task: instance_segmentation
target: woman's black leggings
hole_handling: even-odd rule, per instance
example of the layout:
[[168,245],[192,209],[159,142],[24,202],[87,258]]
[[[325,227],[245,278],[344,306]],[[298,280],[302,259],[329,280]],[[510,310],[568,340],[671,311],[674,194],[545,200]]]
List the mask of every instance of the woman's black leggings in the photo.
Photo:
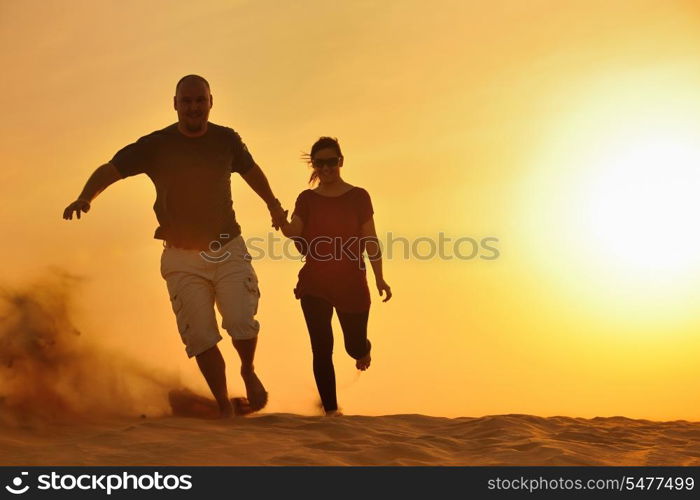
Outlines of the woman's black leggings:
[[[317,297],[305,295],[300,300],[310,337],[313,355],[313,372],[325,412],[337,410],[336,385],[334,369],[332,358],[333,348],[333,334],[331,324],[333,306],[329,302]],[[360,313],[351,313],[336,311],[342,328],[346,352],[354,359],[359,359],[363,357],[369,352],[371,345],[367,337],[368,311]]]

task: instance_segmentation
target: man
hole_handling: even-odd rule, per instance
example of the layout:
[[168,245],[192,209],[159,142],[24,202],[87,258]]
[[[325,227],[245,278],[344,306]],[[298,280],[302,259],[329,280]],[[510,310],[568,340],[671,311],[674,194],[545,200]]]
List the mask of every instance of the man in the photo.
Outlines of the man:
[[187,75],[177,83],[174,101],[178,122],[141,138],[117,152],[113,159],[95,170],[77,199],[64,210],[63,219],[80,218],[82,212],[87,213],[94,198],[115,181],[142,173],[147,174],[155,185],[157,196],[154,208],[159,225],[153,237],[163,240],[164,248],[161,258],[161,274],[166,281],[179,332],[189,357],[194,357],[217,402],[222,417],[234,415],[234,408],[228,396],[224,360],[217,346],[220,337],[214,310],[214,303],[223,317],[222,326],[230,335],[241,360],[241,373],[247,392],[246,408],[237,408],[236,414],[262,409],[267,404],[267,393],[255,372],[253,364],[259,324],[254,318],[260,296],[255,274],[232,207],[230,172],[238,172],[252,189],[267,203],[275,229],[286,221],[286,213],[273,194],[265,176],[236,132],[208,121],[213,102],[208,82],[199,75]]

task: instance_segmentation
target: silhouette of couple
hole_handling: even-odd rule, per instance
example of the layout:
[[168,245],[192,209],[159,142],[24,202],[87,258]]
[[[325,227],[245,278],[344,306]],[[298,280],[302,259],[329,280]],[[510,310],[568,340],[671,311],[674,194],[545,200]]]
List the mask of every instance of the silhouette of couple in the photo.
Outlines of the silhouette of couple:
[[[260,296],[257,277],[233,210],[230,177],[236,171],[269,207],[273,227],[292,239],[305,259],[293,294],[299,299],[310,337],[313,356],[313,372],[326,416],[340,415],[336,395],[331,320],[334,308],[342,326],[345,348],[361,371],[370,367],[371,342],[366,338],[370,299],[363,254],[367,252],[379,293],[387,302],[393,294],[383,277],[381,254],[374,224],[372,202],[366,190],[343,181],[340,174],[344,160],[338,140],[324,136],[314,143],[306,158],[313,169],[309,183],[315,187],[298,194],[291,220],[272,191],[266,177],[235,130],[208,122],[213,100],[208,82],[199,75],[187,75],[177,82],[174,101],[178,122],[141,138],[117,152],[110,161],[94,170],[77,199],[64,208],[63,218],[69,220],[89,211],[93,198],[117,180],[144,173],[154,182],[157,194],[154,209],[159,225],[153,237],[163,240],[161,268],[180,335],[188,357],[194,357],[216,401],[220,417],[252,413],[265,407],[269,395],[255,372],[254,360],[260,326],[255,317]],[[241,376],[246,388],[246,398],[229,398],[225,373],[225,362],[217,345],[221,337],[216,320],[214,306],[221,312],[222,328],[228,332],[241,361]]]

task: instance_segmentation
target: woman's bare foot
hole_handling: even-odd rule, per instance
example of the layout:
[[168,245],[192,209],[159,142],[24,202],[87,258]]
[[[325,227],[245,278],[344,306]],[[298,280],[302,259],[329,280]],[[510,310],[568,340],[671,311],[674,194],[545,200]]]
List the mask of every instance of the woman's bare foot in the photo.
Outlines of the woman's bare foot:
[[343,416],[343,413],[339,410],[330,410],[332,411],[327,411],[325,414],[326,417],[338,417]]
[[370,365],[371,361],[371,351],[372,347],[371,343],[367,338],[366,342],[368,350],[366,354],[362,357],[356,360],[356,368],[359,370],[364,371],[368,369]]
[[357,360],[356,361],[356,368],[362,371],[364,371],[368,369],[370,365],[371,361],[371,356],[369,352],[365,355],[365,356]]

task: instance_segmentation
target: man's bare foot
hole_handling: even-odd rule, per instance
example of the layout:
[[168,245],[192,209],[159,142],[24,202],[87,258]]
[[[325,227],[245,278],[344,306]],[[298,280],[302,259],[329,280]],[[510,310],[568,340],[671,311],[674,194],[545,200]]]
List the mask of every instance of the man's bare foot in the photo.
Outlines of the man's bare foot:
[[228,419],[234,417],[235,415],[233,407],[230,403],[227,407],[221,408],[220,406],[219,411],[219,418],[222,419]]
[[268,399],[268,394],[263,385],[255,373],[256,372],[248,372],[242,371],[241,374],[246,388],[247,400],[248,400],[251,412],[259,411],[266,406]]
[[368,369],[370,365],[371,361],[371,356],[369,352],[365,355],[365,356],[357,360],[356,361],[356,368],[362,371],[364,371]]
[[343,413],[339,410],[333,410],[329,411],[326,411],[325,416],[328,417],[339,417],[343,416]]
[[234,415],[232,403],[222,408],[216,401],[210,398],[198,395],[187,389],[176,389],[170,391],[168,396],[171,408],[175,416],[213,419],[222,418],[228,418]]

